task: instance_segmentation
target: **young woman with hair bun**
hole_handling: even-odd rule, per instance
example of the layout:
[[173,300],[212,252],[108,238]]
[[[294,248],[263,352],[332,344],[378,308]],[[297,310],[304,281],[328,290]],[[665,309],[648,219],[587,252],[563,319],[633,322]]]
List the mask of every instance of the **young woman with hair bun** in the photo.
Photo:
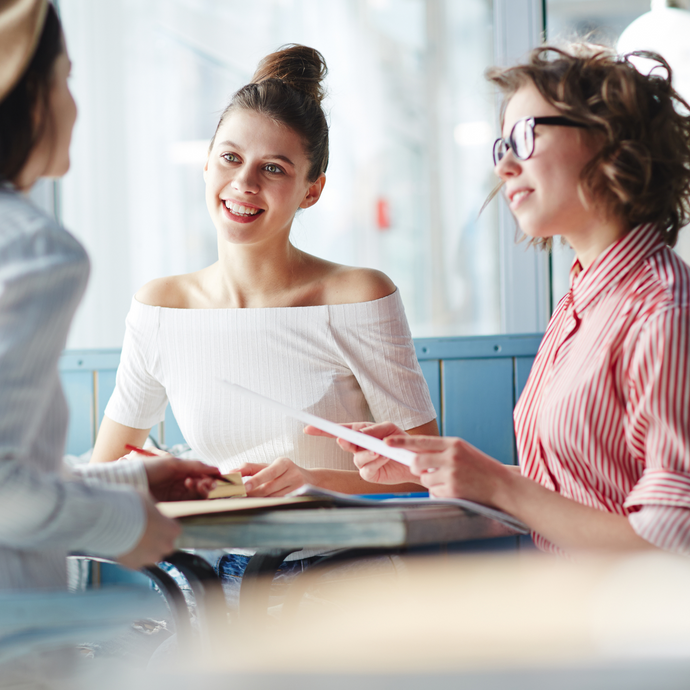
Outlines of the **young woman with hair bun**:
[[[107,407],[94,452],[94,462],[111,461],[125,454],[125,444],[141,445],[154,424],[162,420],[168,400],[184,436],[196,456],[226,472],[241,471],[249,496],[281,496],[306,483],[347,493],[382,492],[382,487],[362,480],[349,454],[328,441],[303,434],[303,425],[230,394],[220,380],[231,381],[289,405],[338,422],[392,419],[410,433],[437,434],[435,412],[415,354],[399,293],[388,277],[375,270],[338,265],[301,251],[289,241],[295,214],[316,204],[324,190],[329,154],[327,121],[321,105],[326,64],[318,50],[292,44],[262,59],[250,83],[237,91],[221,117],[212,140],[204,172],[207,207],[217,232],[218,262],[194,273],[155,280],[142,288],[132,301],[115,391]],[[407,482],[400,490],[419,488]]]
[[[663,58],[651,53],[622,56],[603,46],[577,44],[561,47],[546,46],[535,50],[524,64],[490,71],[489,77],[504,95],[503,134],[494,145],[495,172],[502,182],[510,208],[525,235],[543,246],[560,234],[577,253],[571,271],[571,288],[555,309],[514,415],[520,471],[497,462],[461,439],[408,437],[391,425],[367,425],[366,432],[418,454],[411,469],[344,443],[352,451],[364,477],[372,481],[420,481],[436,496],[469,499],[504,510],[530,526],[538,546],[549,551],[660,549],[690,555],[690,269],[672,249],[681,228],[690,222],[690,105],[673,89],[671,69]],[[640,56],[652,61],[654,70],[644,74],[634,66]]]

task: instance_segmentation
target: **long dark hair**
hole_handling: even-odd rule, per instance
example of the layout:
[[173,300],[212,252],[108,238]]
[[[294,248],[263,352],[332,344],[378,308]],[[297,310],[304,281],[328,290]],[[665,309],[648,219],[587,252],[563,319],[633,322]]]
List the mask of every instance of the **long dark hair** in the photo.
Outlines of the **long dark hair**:
[[[327,168],[329,156],[328,124],[321,105],[325,93],[321,83],[327,72],[326,60],[319,51],[306,46],[290,44],[265,57],[259,64],[251,82],[237,91],[223,113],[217,126],[216,133],[229,113],[238,108],[257,112],[285,125],[297,133],[302,139],[310,165],[307,177],[313,183]],[[216,134],[210,144],[212,149]]]
[[36,143],[41,137],[46,127],[50,125],[49,110],[49,98],[55,61],[64,50],[61,25],[55,8],[49,2],[45,23],[34,54],[26,70],[14,88],[0,103],[0,181],[14,181],[24,167]]

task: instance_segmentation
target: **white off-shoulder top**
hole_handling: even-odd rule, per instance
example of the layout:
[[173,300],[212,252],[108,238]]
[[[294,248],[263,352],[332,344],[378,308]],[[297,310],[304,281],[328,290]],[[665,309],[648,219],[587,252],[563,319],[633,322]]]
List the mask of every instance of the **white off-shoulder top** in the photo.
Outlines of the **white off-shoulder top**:
[[244,462],[267,463],[285,455],[304,468],[355,469],[351,455],[341,450],[331,439],[306,436],[302,430],[304,425],[227,390],[220,380],[232,381],[283,403],[337,422],[390,420],[406,430],[433,420],[436,415],[415,353],[399,291],[370,302],[305,307],[220,309],[174,309],[145,305],[134,299],[129,313],[116,387],[105,413],[113,421],[135,428],[149,428],[163,419],[168,401],[184,436],[197,457],[228,472]]

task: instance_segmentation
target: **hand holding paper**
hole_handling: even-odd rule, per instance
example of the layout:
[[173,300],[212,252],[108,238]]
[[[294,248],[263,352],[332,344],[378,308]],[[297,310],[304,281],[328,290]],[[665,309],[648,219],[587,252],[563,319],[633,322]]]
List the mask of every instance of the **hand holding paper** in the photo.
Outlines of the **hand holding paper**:
[[225,385],[235,392],[291,417],[322,430],[335,437],[344,439],[355,445],[372,451],[406,466],[410,466],[416,454],[405,449],[391,447],[379,439],[338,424],[304,411],[297,410],[233,383],[222,381]]
[[[362,478],[366,481],[377,484],[392,484],[419,483],[418,477],[412,473],[410,468],[375,452],[361,447],[342,438],[338,438],[337,443],[345,451],[353,454],[353,460]],[[390,444],[392,437],[407,437],[407,433],[391,422],[374,423],[366,422],[359,422],[345,425],[353,430],[384,441],[386,444]],[[305,434],[316,436],[333,436],[309,424],[304,430]]]

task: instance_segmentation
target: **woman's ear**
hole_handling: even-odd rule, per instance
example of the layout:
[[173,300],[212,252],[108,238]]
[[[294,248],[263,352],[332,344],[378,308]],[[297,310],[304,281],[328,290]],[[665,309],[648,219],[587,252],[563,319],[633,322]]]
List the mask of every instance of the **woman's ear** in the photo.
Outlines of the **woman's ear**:
[[206,183],[206,181],[208,170],[208,156],[203,169],[203,178]]
[[315,182],[310,185],[304,198],[299,207],[302,208],[307,208],[315,204],[319,199],[325,185],[326,179],[325,174],[322,174]]

